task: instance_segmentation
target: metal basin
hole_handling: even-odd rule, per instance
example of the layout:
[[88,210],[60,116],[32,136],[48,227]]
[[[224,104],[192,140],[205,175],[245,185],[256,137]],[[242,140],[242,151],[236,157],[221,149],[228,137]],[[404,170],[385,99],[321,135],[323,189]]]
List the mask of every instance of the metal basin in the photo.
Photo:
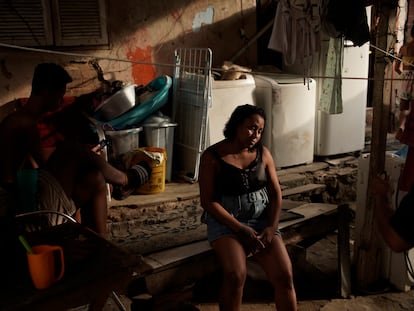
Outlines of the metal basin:
[[103,101],[95,110],[105,121],[108,121],[116,118],[120,116],[135,106],[136,101],[135,90],[135,85],[132,84],[125,87],[115,93],[108,98]]

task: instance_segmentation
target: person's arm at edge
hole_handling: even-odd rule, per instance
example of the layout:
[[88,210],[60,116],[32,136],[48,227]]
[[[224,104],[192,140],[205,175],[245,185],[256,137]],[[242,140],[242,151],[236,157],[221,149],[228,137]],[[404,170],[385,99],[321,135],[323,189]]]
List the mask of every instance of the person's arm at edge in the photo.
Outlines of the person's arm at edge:
[[400,50],[396,59],[395,58],[394,67],[394,71],[399,74],[403,73],[402,72],[401,70],[401,66],[403,55],[403,51],[405,47],[403,45],[400,49]]
[[42,167],[45,163],[45,161],[42,153],[41,140],[36,121],[32,117],[25,114],[18,114],[16,120],[20,123],[20,127],[19,131],[22,131],[26,137],[26,139],[28,146],[29,153],[26,160],[30,163],[30,165],[34,168]]
[[391,219],[394,214],[394,211],[391,206],[391,195],[390,190],[386,189],[388,181],[384,180],[379,177],[375,177],[374,182],[375,207],[375,216],[377,224],[378,229],[383,239],[391,250],[395,252],[402,252],[409,249],[412,245],[405,241],[395,230],[392,226],[390,222]]

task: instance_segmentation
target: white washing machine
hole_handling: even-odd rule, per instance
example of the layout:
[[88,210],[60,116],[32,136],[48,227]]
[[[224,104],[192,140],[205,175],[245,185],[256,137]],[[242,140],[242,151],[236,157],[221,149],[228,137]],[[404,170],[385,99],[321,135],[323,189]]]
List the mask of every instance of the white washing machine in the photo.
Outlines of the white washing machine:
[[214,144],[223,139],[224,139],[223,130],[232,113],[237,106],[246,104],[255,105],[255,80],[251,74],[245,74],[245,78],[236,80],[212,80],[211,87],[211,105],[207,112],[207,134],[206,136],[207,146]]
[[274,159],[276,167],[280,168],[309,163],[313,163],[314,149],[314,139],[316,104],[316,82],[312,79],[305,79],[301,76],[288,74],[268,74],[264,75],[255,75],[256,91],[256,105],[265,109],[267,120],[263,136],[263,144],[268,147]]

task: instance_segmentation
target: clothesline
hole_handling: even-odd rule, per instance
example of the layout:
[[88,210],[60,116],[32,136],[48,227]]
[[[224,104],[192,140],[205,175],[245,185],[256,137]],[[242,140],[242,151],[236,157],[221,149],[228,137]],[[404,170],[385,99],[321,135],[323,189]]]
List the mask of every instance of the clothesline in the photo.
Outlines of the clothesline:
[[[140,65],[146,65],[162,67],[169,67],[174,68],[178,66],[176,64],[138,61],[127,59],[120,58],[116,57],[102,56],[93,55],[78,53],[56,51],[45,49],[26,47],[15,45],[3,43],[0,42],[0,47],[15,49],[39,53],[51,54],[58,55],[75,57],[84,58],[88,58],[100,60],[114,61],[123,62]],[[380,78],[352,77],[345,77],[341,76],[339,77],[319,75],[313,75],[305,78],[320,79],[326,79],[359,80],[381,81],[392,80],[406,80],[401,78]],[[257,71],[230,70],[225,70],[222,68],[216,68],[211,68],[212,71],[223,72],[223,71],[230,72],[248,73],[254,75],[265,75],[270,76],[275,75],[275,77],[278,73],[263,72]],[[393,58],[402,62],[402,59],[386,51],[379,48],[372,44],[370,46]],[[185,65],[181,65],[184,67],[190,67],[193,69],[206,69],[203,67],[191,66]]]
[[399,61],[405,65],[414,66],[413,64],[409,63],[403,61],[403,59],[398,57],[391,53],[380,48],[375,46],[376,45],[370,44],[370,46],[377,50],[394,59]]
[[0,41],[0,46],[3,47],[34,52],[40,53],[60,55],[67,56],[96,59],[101,60],[117,61],[122,62],[145,65],[150,65],[170,67],[174,67],[174,64],[156,63],[147,62],[135,61],[129,59],[125,59],[105,56],[99,56],[86,54],[66,52],[56,51],[44,49],[25,47],[21,46],[2,43]]

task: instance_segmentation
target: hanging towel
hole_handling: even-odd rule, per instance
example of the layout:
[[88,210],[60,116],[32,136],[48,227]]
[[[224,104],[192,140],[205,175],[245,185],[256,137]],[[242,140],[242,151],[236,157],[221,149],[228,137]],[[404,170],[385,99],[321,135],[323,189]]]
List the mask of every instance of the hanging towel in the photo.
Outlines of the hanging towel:
[[326,62],[325,75],[322,86],[322,92],[319,103],[319,110],[331,114],[339,114],[343,112],[342,93],[342,72],[343,60],[344,42],[342,38],[330,38]]

